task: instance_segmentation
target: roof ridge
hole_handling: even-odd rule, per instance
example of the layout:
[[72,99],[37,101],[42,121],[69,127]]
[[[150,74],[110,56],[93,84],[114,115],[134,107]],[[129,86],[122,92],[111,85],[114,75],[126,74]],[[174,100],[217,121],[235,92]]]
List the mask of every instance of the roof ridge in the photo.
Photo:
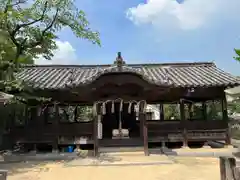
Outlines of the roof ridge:
[[[179,62],[177,63],[152,63],[134,64],[126,64],[125,66],[133,67],[154,66],[165,66],[178,67],[195,66],[215,66],[215,63],[213,62]],[[87,65],[74,65],[68,64],[70,65],[58,64],[47,64],[43,65],[31,64],[24,64],[23,67],[27,67],[46,68],[88,68],[105,67],[110,67],[113,65],[111,64],[105,64]]]

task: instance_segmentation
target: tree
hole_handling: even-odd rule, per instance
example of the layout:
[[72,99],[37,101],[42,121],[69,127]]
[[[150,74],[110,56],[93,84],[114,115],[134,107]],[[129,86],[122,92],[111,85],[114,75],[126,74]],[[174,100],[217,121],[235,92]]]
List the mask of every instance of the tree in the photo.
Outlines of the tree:
[[59,37],[55,34],[65,27],[69,27],[76,36],[76,37],[88,40],[95,44],[100,45],[99,33],[91,30],[89,24],[83,11],[77,9],[73,0],[35,0],[34,2],[26,0],[0,0],[0,91],[13,93],[22,91],[26,89],[26,86],[16,78],[14,74],[21,69],[22,63],[33,63],[33,59],[37,58],[40,55],[49,60],[53,57],[53,51],[57,48],[55,40]]

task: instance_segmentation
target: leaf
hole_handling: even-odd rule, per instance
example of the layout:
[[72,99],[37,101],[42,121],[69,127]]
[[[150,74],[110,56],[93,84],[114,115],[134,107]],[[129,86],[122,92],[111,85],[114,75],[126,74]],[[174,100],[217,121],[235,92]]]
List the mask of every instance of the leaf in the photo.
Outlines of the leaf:
[[235,57],[233,58],[235,59],[237,59],[235,60],[240,61],[240,49],[234,49],[235,53],[239,56]]

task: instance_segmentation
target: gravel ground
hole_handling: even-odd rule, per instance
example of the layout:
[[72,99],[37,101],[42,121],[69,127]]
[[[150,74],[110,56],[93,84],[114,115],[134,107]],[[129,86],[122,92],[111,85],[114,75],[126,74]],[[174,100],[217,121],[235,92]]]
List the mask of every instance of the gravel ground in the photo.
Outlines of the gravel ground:
[[[145,156],[136,152],[131,154],[120,153],[120,154],[109,153],[98,160],[89,158],[50,162],[33,162],[0,164],[0,169],[5,169],[9,170],[8,180],[62,180],[72,180],[76,179],[93,180],[97,179],[100,180],[113,180],[132,179],[147,180],[145,179],[154,180],[220,180],[219,169],[219,159],[216,157],[193,157],[169,156],[156,154],[149,156]],[[232,149],[208,149],[202,148],[197,150],[185,149],[176,150],[175,154],[182,153],[192,153],[192,151],[200,153],[208,153],[213,151],[217,152],[217,151],[221,152]]]
[[183,157],[172,157],[174,164],[138,166],[96,166],[82,167],[84,166],[67,167],[64,162],[54,163],[44,163],[37,165],[36,164],[30,165],[29,163],[25,169],[24,165],[18,166],[18,170],[10,173],[7,180],[50,180],[72,180],[76,179],[93,180],[113,180],[131,179],[146,180],[146,179],[153,180],[220,180],[219,171],[219,163],[217,158],[205,158]]

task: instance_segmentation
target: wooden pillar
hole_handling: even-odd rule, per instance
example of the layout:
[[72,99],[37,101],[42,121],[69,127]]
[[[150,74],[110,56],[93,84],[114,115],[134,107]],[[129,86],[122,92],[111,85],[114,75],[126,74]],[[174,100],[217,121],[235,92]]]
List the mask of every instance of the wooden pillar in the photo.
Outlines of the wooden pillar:
[[202,113],[204,120],[207,120],[207,109],[206,102],[202,102],[202,111],[203,115]]
[[193,117],[193,110],[192,112],[193,104],[191,103],[188,104],[188,107],[189,117],[191,121]]
[[159,108],[160,116],[160,120],[163,121],[164,119],[164,109],[163,104],[160,104]]
[[57,104],[54,105],[55,118],[54,122],[52,123],[54,123],[54,127],[55,135],[52,147],[53,147],[52,151],[54,152],[58,152],[58,146],[59,130],[59,108]]
[[[42,105],[38,105],[35,110],[36,110],[35,118],[33,118],[31,122],[35,127],[39,127],[40,122],[44,120],[42,119],[46,117],[43,116],[45,115],[45,111],[43,111],[43,109]],[[41,133],[41,129],[40,128],[36,128],[32,134],[34,141],[38,141],[39,139],[39,134]],[[35,143],[34,142],[33,147],[32,153],[36,153],[37,151],[37,144]]]
[[185,115],[184,102],[181,98],[180,103],[180,111],[181,121],[183,132],[182,131],[183,135],[183,147],[187,147],[188,145],[187,133],[187,129],[186,124],[187,126]]
[[96,115],[93,120],[93,133],[94,147],[94,156],[98,156],[98,140],[97,133],[98,135],[97,130],[98,128],[97,127],[98,115]]
[[148,130],[147,123],[145,115],[145,113],[141,112],[139,114],[140,121],[143,123],[141,123],[143,131],[143,138],[144,148],[144,152],[145,156],[148,156],[149,155],[148,142]]
[[100,108],[101,109],[99,105],[97,108],[97,115],[94,117],[93,122],[93,132],[94,148],[94,156],[98,156],[99,154],[99,147],[98,132],[98,121],[101,120],[101,112]]
[[37,153],[37,144],[35,142],[33,145],[33,151],[32,149],[31,153]]
[[138,118],[140,126],[140,137],[143,141],[144,134],[143,136],[143,128],[144,124],[143,126],[143,120],[142,122],[141,117],[142,116],[138,115]]
[[230,128],[229,130],[228,121],[229,121],[228,117],[227,106],[227,102],[226,97],[224,92],[221,101],[222,99],[222,115],[223,119],[226,123],[227,124],[226,135],[226,141],[225,139],[226,145],[231,145]]

